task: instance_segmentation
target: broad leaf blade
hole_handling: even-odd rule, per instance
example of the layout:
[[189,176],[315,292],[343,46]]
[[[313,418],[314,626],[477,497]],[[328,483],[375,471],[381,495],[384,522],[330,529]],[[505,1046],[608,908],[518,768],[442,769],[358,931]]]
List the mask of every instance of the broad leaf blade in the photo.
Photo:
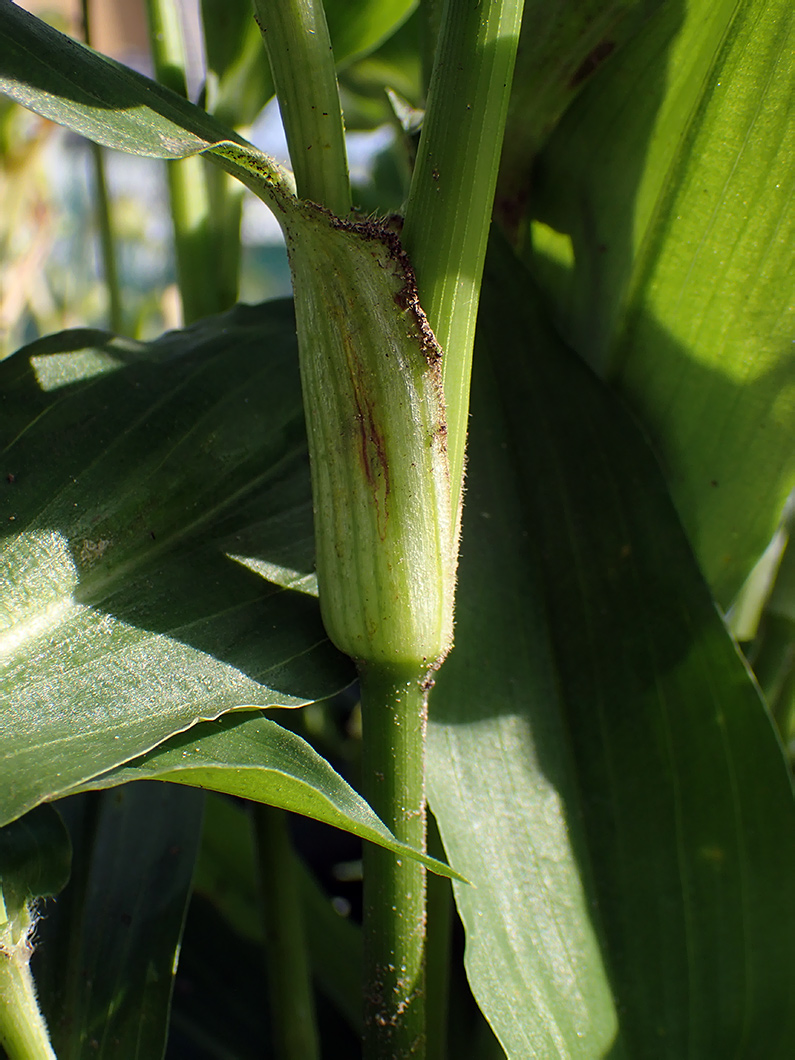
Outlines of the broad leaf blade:
[[83,786],[83,790],[100,789],[139,779],[157,779],[224,792],[298,813],[349,832],[397,854],[414,857],[436,873],[461,880],[461,876],[444,864],[397,841],[365,802],[305,740],[274,722],[257,715],[253,717],[226,717],[215,723],[204,723],[166,742],[142,758],[95,778]]
[[63,810],[72,830],[75,847],[74,879],[41,923],[42,968],[35,968],[42,1003],[59,1060],[77,1060],[88,1055],[119,1060],[151,1060],[163,1055],[168,1027],[172,985],[201,828],[203,800],[200,793],[163,785],[131,785],[122,790],[67,802]]
[[[441,672],[431,705],[430,794],[448,854],[476,886],[456,893],[468,934],[468,963],[473,988],[510,1056],[546,1051],[586,1057],[613,1056],[787,1056],[787,967],[795,938],[787,899],[795,874],[795,820],[789,776],[770,719],[700,577],[649,449],[618,403],[552,336],[527,296],[528,282],[501,269],[487,281],[479,349],[491,362],[478,383],[475,411],[455,650]],[[621,1022],[610,1010],[608,976]],[[460,805],[468,806],[469,827],[461,827]],[[594,948],[602,941],[603,967]]]
[[508,1056],[620,1057],[609,1050],[617,1030],[617,1018],[593,916],[587,874],[581,879],[584,839],[577,815],[567,809],[578,798],[568,750],[566,724],[558,698],[537,560],[521,500],[524,484],[518,478],[500,411],[498,390],[490,370],[477,359],[457,597],[455,643],[431,694],[428,739],[428,797],[447,851],[475,886],[455,893],[466,936],[466,967],[473,993]]
[[581,95],[542,156],[533,191],[536,217],[573,238],[574,268],[561,270],[548,257],[549,231],[536,227],[538,258],[536,272],[555,301],[562,328],[581,354],[613,378],[640,414],[659,453],[678,508],[703,569],[720,604],[727,607],[772,536],[795,479],[795,360],[792,356],[793,312],[795,129],[792,124],[795,18],[789,0],[698,1],[682,12],[677,4],[664,5],[643,31]]
[[211,142],[229,139],[229,130],[179,95],[60,33],[13,3],[4,2],[0,8],[0,28],[3,34],[0,49],[0,89],[25,106],[104,145],[133,153],[163,158],[178,158],[205,149]]
[[312,513],[291,304],[273,303],[257,308],[242,307],[146,346],[83,333],[50,338],[0,365],[1,434],[9,481],[4,484],[3,503],[7,534],[0,544],[3,579],[0,619],[4,708],[0,716],[1,820],[10,820],[34,804],[62,795],[84,780],[139,755],[194,723],[240,707],[296,705],[332,694],[353,679],[352,667],[326,640],[314,595]]

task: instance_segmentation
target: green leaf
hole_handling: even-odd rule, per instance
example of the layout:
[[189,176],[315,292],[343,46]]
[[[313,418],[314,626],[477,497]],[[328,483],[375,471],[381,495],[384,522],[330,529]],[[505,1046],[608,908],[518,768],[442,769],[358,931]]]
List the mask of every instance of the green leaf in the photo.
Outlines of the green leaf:
[[770,719],[704,585],[647,445],[618,402],[555,338],[531,298],[529,280],[492,260],[483,304],[457,614],[456,647],[441,672],[431,701],[429,795],[449,856],[475,886],[455,891],[467,934],[467,966],[475,995],[510,1056],[637,1057],[788,1056],[792,1031],[788,971],[795,933],[788,900],[795,880],[795,817],[790,780]]
[[[391,89],[415,106],[419,106],[423,97],[421,59],[417,45],[421,33],[418,13],[409,19],[376,49],[356,59],[344,68],[339,77],[346,129],[370,129],[394,121],[394,113],[385,90]],[[407,168],[406,183],[411,178]]]
[[6,536],[0,543],[0,645],[3,710],[0,714],[0,821],[11,820],[39,802],[61,796],[85,780],[144,753],[174,733],[241,707],[294,706],[332,694],[353,680],[352,666],[326,640],[314,594],[312,512],[291,303],[284,302],[237,309],[146,345],[88,332],[66,333],[43,340],[0,364],[0,450],[4,452]]
[[0,90],[30,109],[102,145],[136,154],[166,159],[177,159],[204,152],[250,187],[268,203],[287,210],[292,199],[290,174],[204,111],[163,86],[67,37],[12,3],[0,4]]
[[227,793],[301,814],[342,829],[400,855],[415,858],[436,874],[460,880],[465,879],[454,869],[397,841],[365,802],[305,740],[276,723],[257,714],[241,717],[225,717],[214,723],[202,723],[164,743],[140,759],[96,777],[81,786],[81,790],[103,789],[139,779],[158,779]]
[[[613,380],[639,414],[660,455],[678,509],[707,579],[721,605],[727,607],[771,538],[795,479],[795,360],[792,356],[793,312],[791,300],[795,217],[790,201],[795,168],[795,129],[792,123],[795,17],[789,0],[698,0],[683,11],[678,4],[664,4],[637,38],[598,74],[573,106],[540,159],[533,188],[535,273],[553,300],[563,333],[584,357]],[[554,246],[570,236],[574,266],[566,268]]]
[[325,0],[324,5],[336,61],[338,66],[372,51],[389,38],[405,21],[416,6],[417,0]]
[[577,0],[562,4],[550,4],[542,0],[525,0],[525,4],[502,154],[495,207],[506,229],[520,228],[525,218],[534,162],[539,149],[585,82],[633,36],[660,0],[650,3],[645,0]]
[[63,807],[75,841],[74,879],[40,925],[41,969],[34,963],[41,1003],[46,1014],[59,1060],[77,1060],[88,1055],[119,1060],[150,1060],[163,1055],[167,1035],[172,986],[201,827],[203,798],[200,793],[165,785],[140,784],[105,794],[70,800]]
[[202,0],[201,8],[208,76],[208,109],[221,121],[230,127],[237,128],[252,124],[274,92],[272,77],[259,30],[253,17],[251,0]]

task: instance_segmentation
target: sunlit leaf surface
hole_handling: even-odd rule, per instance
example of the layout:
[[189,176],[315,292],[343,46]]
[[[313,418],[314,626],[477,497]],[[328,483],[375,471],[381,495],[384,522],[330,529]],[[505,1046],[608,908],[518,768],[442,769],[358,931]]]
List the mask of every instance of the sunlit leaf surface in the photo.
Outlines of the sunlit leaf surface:
[[720,604],[727,607],[771,538],[795,479],[795,318],[792,297],[795,238],[795,126],[791,120],[795,77],[795,18],[790,0],[698,0],[685,6],[677,1],[663,4],[634,41],[597,73],[559,127],[536,166],[532,196],[534,272],[555,307],[559,327],[578,352],[618,385],[639,415],[658,452],[676,504],[701,565]]
[[144,346],[93,333],[56,335],[10,358],[0,366],[0,434],[6,478],[2,485],[5,536],[0,543],[0,650],[3,709],[0,715],[0,819],[8,821],[39,801],[58,797],[83,781],[151,749],[172,734],[240,707],[293,706],[333,693],[352,680],[352,669],[325,639],[314,594],[311,503],[291,304],[273,303],[257,308],[242,307]]
[[788,898],[795,880],[795,819],[789,775],[771,721],[698,571],[656,465],[643,438],[614,397],[556,340],[531,299],[529,283],[493,261],[482,313],[455,643],[431,698],[429,777],[431,801],[450,858],[475,886],[456,890],[467,933],[467,964],[474,992],[510,1056],[787,1057],[790,1039],[787,971],[795,936]]

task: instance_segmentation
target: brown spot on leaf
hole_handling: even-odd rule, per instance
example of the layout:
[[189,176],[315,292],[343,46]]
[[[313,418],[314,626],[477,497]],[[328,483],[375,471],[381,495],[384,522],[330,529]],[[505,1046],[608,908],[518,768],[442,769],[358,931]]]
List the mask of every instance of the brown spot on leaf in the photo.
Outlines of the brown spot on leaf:
[[615,41],[602,41],[591,51],[576,70],[569,83],[570,90],[576,88],[592,75],[595,71],[612,52],[615,48]]

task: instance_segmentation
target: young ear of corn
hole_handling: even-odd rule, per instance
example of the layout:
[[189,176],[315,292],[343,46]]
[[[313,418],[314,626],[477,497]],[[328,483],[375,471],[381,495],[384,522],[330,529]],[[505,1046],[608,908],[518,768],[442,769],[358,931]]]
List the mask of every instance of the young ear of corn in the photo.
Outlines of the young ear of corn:
[[441,352],[417,300],[413,274],[395,233],[376,223],[347,223],[305,201],[297,208],[301,215],[284,226],[293,274],[302,381],[311,460],[318,578],[323,620],[331,640],[361,666],[385,664],[425,675],[439,664],[451,645],[457,536],[452,511],[441,373]]

